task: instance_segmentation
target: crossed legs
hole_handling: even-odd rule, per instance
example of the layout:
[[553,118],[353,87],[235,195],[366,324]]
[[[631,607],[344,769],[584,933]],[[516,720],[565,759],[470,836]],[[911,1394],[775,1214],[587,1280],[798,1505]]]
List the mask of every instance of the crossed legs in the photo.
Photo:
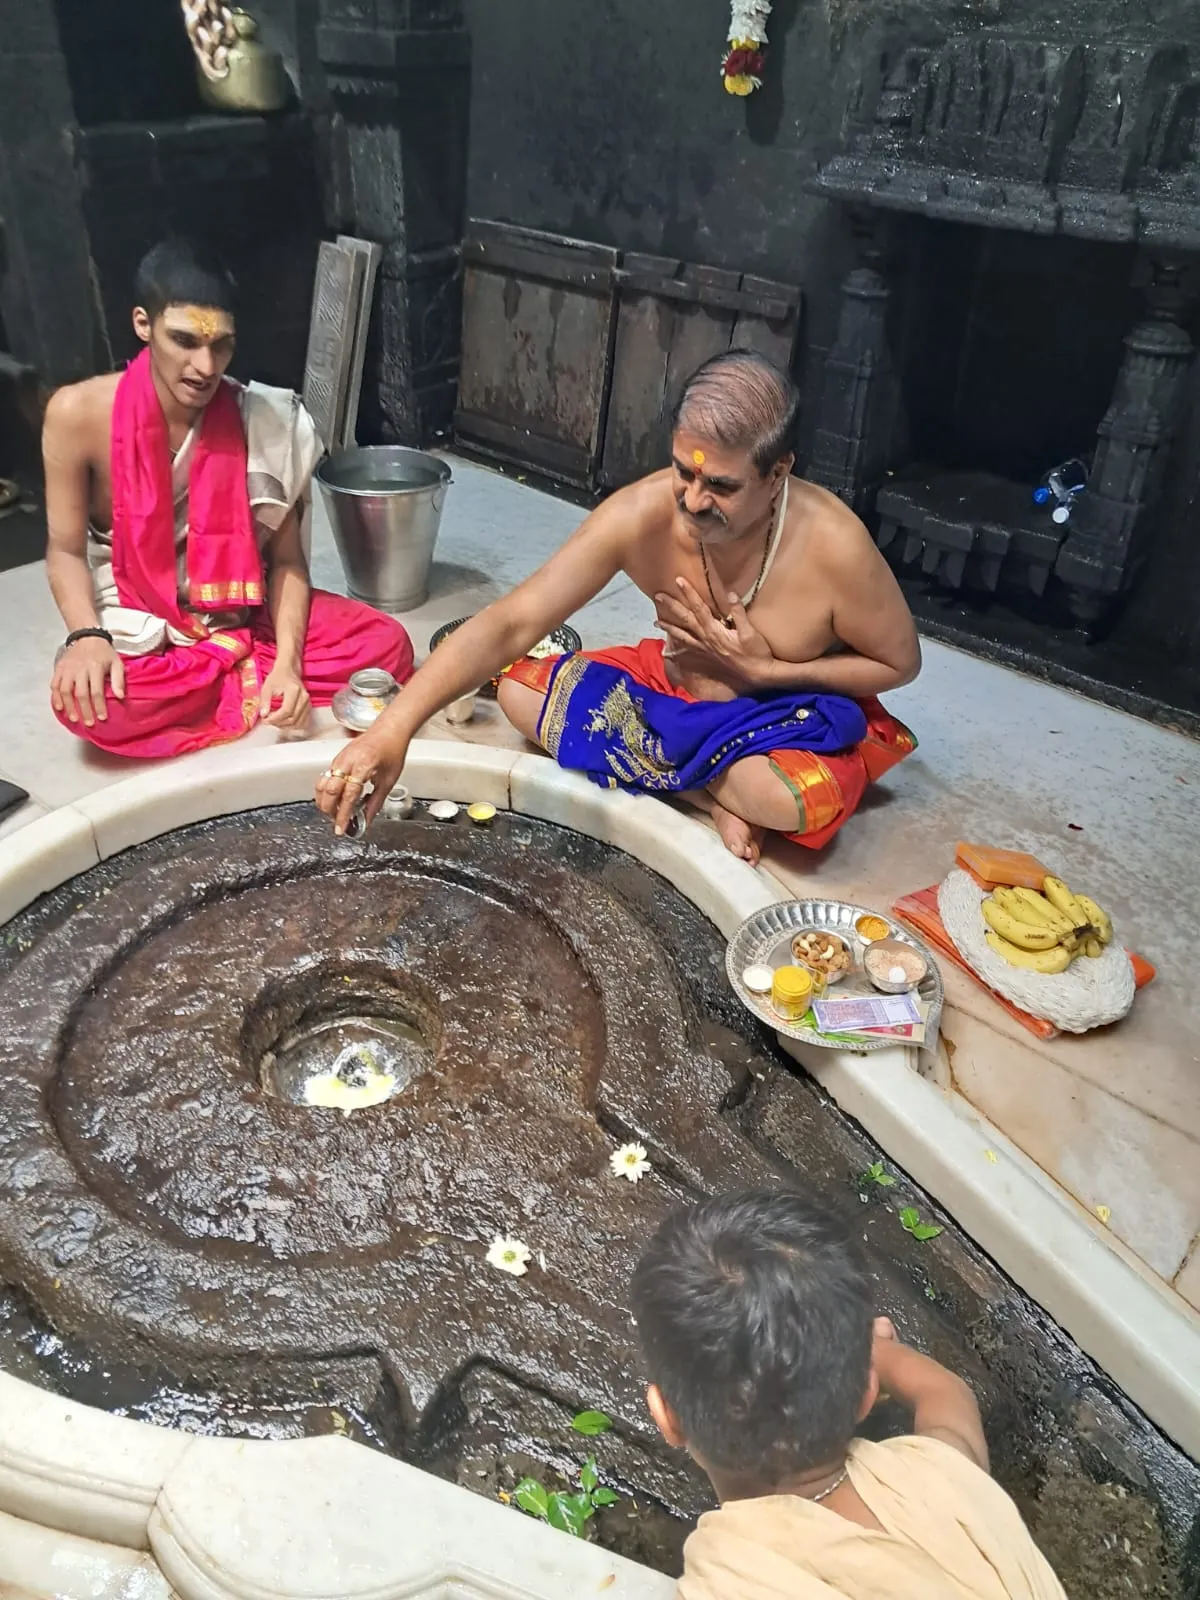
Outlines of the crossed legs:
[[[691,792],[682,797],[709,814],[727,848],[735,855],[755,866],[759,860],[763,838],[767,831],[793,832],[804,827],[793,792],[776,772],[767,756],[751,756],[727,768],[706,790]],[[538,743],[537,730],[545,695],[508,677],[499,686],[498,703],[512,725],[533,743]]]

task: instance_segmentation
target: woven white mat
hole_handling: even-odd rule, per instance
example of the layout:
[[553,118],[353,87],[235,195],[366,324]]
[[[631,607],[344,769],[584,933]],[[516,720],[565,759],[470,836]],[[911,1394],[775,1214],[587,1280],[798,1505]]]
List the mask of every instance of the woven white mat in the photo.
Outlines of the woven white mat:
[[985,937],[988,927],[980,910],[985,893],[967,872],[955,868],[938,888],[939,912],[946,931],[964,959],[990,988],[1027,1012],[1044,1019],[1066,1032],[1081,1033],[1120,1020],[1130,1011],[1135,995],[1134,973],[1129,957],[1116,939],[1096,959],[1081,957],[1061,974],[1043,974],[1010,965],[990,948]]

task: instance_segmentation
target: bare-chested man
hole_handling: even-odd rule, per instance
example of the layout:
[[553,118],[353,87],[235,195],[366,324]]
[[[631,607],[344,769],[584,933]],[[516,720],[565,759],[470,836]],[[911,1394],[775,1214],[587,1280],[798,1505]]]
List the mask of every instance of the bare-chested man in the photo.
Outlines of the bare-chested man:
[[144,350],[124,373],[99,376],[57,391],[47,409],[44,432],[50,585],[68,632],[53,669],[52,706],[63,725],[103,750],[125,756],[164,757],[236,738],[261,719],[285,729],[303,726],[311,703],[325,704],[359,667],[383,666],[402,679],[412,672],[412,645],[398,622],[356,602],[310,589],[302,532],[321,444],[301,401],[290,391],[237,384],[224,376],[235,350],[234,285],[222,266],[185,241],[170,241],[153,248],[139,267],[133,323]]
[[[812,848],[824,844],[856,807],[866,786],[916,747],[911,734],[879,705],[877,695],[910,682],[921,668],[917,630],[895,579],[860,520],[830,493],[791,474],[798,394],[789,377],[758,354],[734,350],[707,363],[689,380],[676,411],[670,467],[621,490],[605,502],[540,570],[453,634],[431,657],[372,729],[345,749],[317,785],[317,803],[342,829],[368,788],[367,813],[372,816],[400,774],[410,741],[428,717],[515,661],[500,686],[500,704],[514,726],[560,759],[602,782],[659,793],[681,793],[709,812],[731,852],[756,863],[764,830],[778,830]],[[552,661],[532,661],[523,654],[622,571],[653,601],[664,639]]]

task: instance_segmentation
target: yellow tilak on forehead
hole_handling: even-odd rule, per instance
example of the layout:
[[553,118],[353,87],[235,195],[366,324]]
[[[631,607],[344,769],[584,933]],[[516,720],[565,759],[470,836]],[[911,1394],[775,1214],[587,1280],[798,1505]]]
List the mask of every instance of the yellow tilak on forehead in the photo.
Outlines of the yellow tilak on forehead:
[[196,334],[206,340],[212,340],[218,336],[221,326],[219,313],[209,310],[194,310],[189,312],[189,319]]
[[695,465],[699,467],[705,465],[706,457],[704,450],[697,449],[693,451],[692,458]]

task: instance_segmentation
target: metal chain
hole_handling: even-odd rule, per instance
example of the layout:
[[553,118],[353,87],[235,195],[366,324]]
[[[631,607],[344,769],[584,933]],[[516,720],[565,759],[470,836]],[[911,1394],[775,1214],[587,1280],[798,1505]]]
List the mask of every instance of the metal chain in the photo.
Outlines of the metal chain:
[[221,0],[181,0],[186,29],[194,52],[204,75],[213,82],[227,77],[229,70],[229,47],[235,43],[238,36],[234,26],[230,7]]

